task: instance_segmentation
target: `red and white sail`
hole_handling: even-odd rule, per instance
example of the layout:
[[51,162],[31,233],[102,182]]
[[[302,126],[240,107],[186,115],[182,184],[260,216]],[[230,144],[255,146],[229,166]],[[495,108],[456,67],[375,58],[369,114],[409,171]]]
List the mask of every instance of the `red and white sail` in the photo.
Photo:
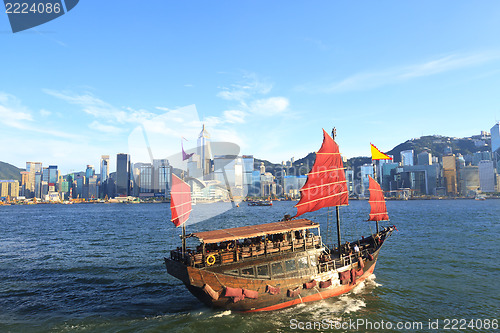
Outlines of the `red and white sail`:
[[305,184],[300,191],[301,193],[301,198],[298,204],[296,205],[297,211],[296,217],[308,212],[315,211],[324,207],[348,205],[348,192],[343,164],[341,156],[339,151],[339,147],[327,132],[323,129],[324,138],[322,146],[316,154],[315,162],[311,171],[307,174],[308,178]]
[[192,210],[191,203],[191,190],[190,186],[178,177],[172,173],[171,203],[170,204],[172,218],[171,220],[177,228],[187,221]]
[[385,199],[381,188],[377,181],[376,181],[369,175],[369,186],[370,196],[369,201],[371,208],[368,221],[388,221],[389,217],[387,211]]

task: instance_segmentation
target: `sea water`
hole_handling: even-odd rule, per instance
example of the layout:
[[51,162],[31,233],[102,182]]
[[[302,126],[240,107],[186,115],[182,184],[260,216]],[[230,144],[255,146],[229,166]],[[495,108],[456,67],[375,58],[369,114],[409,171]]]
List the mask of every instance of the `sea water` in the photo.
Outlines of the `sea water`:
[[[394,332],[489,331],[498,326],[500,298],[500,200],[443,200],[411,201],[389,201],[387,205],[391,221],[380,225],[394,224],[398,229],[384,244],[373,276],[347,294],[317,302],[304,304],[273,312],[246,314],[208,309],[192,296],[181,282],[167,274],[163,262],[171,249],[180,245],[180,230],[170,223],[169,204],[97,204],[0,206],[0,332],[301,332],[306,331],[329,332]],[[200,231],[278,221],[286,214],[294,214],[293,202],[276,202],[270,207],[249,207],[243,202],[239,207],[227,210],[227,204],[196,205],[194,213],[208,217],[186,227],[188,232]],[[341,208],[342,242],[368,236],[375,231],[374,222],[366,222],[369,210],[367,201],[351,201],[349,206]],[[323,239],[337,242],[336,234],[327,235],[327,209],[304,216],[321,223]]]

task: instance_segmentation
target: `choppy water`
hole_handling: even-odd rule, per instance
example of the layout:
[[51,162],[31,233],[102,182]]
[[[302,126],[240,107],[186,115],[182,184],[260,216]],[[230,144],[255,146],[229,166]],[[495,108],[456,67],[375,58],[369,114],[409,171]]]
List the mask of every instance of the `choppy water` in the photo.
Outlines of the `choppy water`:
[[[484,321],[499,319],[500,291],[500,200],[475,201],[471,200],[443,200],[439,201],[389,201],[388,208],[392,222],[400,229],[385,244],[375,271],[376,278],[369,280],[350,293],[340,297],[269,313],[243,314],[208,309],[191,296],[180,282],[167,274],[162,261],[169,249],[179,245],[178,231],[169,221],[169,206],[165,204],[55,205],[19,206],[0,207],[0,332],[284,332],[299,331],[299,325],[316,322],[324,324],[317,331],[335,331],[332,323],[343,324],[359,320],[358,331],[406,331],[395,326],[398,322],[421,322],[414,331],[443,331],[447,319],[475,319],[483,323],[483,328],[457,331],[484,331]],[[277,202],[273,207],[248,207],[244,204],[217,217],[188,227],[188,232],[274,221],[293,211],[293,202]],[[369,210],[367,201],[354,201],[342,211],[342,229],[347,241],[369,233],[375,226],[365,221]],[[439,320],[439,330],[429,330],[429,321]],[[218,210],[217,206],[196,205],[197,210]],[[324,225],[325,215],[314,218]],[[339,331],[354,331],[353,326],[345,327]],[[375,326],[383,320],[386,326]]]

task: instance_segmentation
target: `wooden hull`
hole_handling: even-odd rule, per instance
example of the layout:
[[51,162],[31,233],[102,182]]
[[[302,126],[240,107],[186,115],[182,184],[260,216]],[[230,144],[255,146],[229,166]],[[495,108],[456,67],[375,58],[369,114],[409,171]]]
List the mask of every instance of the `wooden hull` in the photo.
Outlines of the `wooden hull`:
[[[339,272],[346,271],[353,269],[359,271],[358,262],[346,266],[320,273],[312,269],[297,277],[291,277],[279,279],[268,279],[246,278],[224,274],[220,268],[197,268],[186,266],[176,260],[164,259],[169,274],[181,280],[190,292],[202,302],[208,306],[220,309],[227,309],[242,312],[270,311],[289,307],[297,304],[321,300],[340,295],[348,292],[361,283],[373,273],[380,249],[379,247],[373,254],[373,261],[365,260],[362,276],[357,276],[355,283],[340,284]],[[246,289],[257,291],[259,296],[255,299],[248,298],[235,302],[233,297],[225,297],[225,287]],[[298,296],[289,297],[287,290],[293,290],[313,280],[317,281],[317,285],[310,289],[303,288]],[[205,285],[209,286],[220,296],[215,299],[202,289]],[[273,295],[266,290],[268,285],[280,288],[280,293]],[[320,288],[319,282],[331,280],[332,285],[326,288]],[[310,251],[319,254],[320,250]]]

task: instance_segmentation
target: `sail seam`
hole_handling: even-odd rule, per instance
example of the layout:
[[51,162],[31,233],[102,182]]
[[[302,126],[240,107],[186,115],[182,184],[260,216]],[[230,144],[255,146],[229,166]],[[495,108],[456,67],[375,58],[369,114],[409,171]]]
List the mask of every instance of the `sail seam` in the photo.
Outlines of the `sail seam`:
[[347,169],[344,167],[340,168],[338,168],[326,170],[319,171],[308,173],[305,175],[310,175],[322,173],[331,171],[342,170]]
[[177,220],[179,219],[180,221],[180,218],[187,214],[188,214],[193,210],[190,210],[180,215],[175,218],[171,219],[171,221]]
[[307,204],[317,201],[323,200],[336,196],[349,193],[347,192],[349,191],[345,191],[337,193],[336,193],[332,195],[309,201],[299,204],[298,204],[294,207],[298,207]]
[[344,181],[340,181],[329,183],[316,186],[305,188],[300,189],[300,191],[304,191],[317,188],[329,185],[331,185],[343,183],[347,183],[347,180],[342,180]]

